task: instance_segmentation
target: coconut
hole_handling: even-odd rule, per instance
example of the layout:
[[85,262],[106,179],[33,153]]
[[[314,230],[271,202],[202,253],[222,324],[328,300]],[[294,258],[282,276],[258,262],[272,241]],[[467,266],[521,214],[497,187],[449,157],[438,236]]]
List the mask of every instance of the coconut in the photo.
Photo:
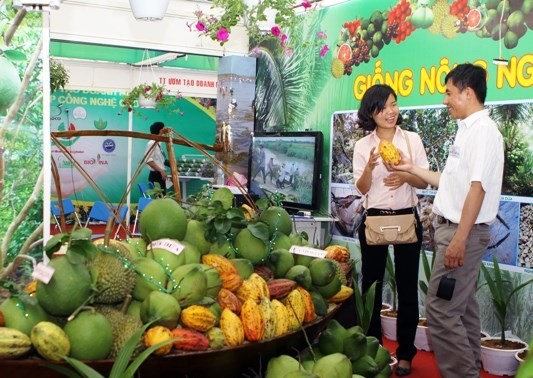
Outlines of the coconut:
[[82,360],[96,360],[106,358],[110,352],[113,341],[113,335],[111,325],[105,316],[92,310],[87,310],[81,312],[72,320],[65,325],[64,330],[68,337],[71,343],[71,348],[70,357]]

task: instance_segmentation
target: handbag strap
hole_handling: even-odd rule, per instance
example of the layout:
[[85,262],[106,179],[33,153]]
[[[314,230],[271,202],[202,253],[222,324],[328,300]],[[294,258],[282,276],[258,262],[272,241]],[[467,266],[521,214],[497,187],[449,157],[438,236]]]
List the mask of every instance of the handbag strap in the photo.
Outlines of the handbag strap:
[[[410,141],[406,133],[403,129],[400,128],[401,131],[403,136],[406,141],[408,149],[409,155],[412,161],[413,161],[412,151]],[[415,208],[414,199],[413,190],[411,190],[411,205],[412,203],[413,213],[414,211],[414,206]],[[368,193],[365,200],[365,215],[368,208]]]

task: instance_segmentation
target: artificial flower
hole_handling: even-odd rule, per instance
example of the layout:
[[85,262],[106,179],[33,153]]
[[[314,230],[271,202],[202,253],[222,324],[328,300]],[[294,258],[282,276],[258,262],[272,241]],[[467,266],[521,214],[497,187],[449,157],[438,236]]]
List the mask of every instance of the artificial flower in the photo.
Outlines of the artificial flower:
[[285,47],[284,52],[285,56],[288,58],[292,57],[292,56],[294,53],[293,49],[289,47]]
[[320,39],[327,39],[327,36],[325,32],[320,31],[317,33],[317,37]]
[[197,22],[195,26],[198,31],[205,31],[205,25],[201,22]]
[[304,9],[305,11],[312,6],[311,2],[307,1],[303,1],[301,4],[301,5]]
[[277,37],[281,34],[281,31],[278,26],[273,26],[271,29],[272,36],[273,35]]
[[320,51],[320,56],[323,57],[324,57],[329,50],[329,46],[327,44],[323,46]]
[[285,46],[286,41],[288,37],[286,36],[288,35],[284,34],[281,37],[280,42],[281,46]]

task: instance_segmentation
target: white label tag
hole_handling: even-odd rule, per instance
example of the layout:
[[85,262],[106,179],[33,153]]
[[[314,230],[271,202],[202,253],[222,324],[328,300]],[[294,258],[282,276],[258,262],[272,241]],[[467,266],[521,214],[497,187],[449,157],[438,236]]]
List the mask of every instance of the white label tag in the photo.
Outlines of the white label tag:
[[290,253],[303,255],[320,258],[324,258],[326,256],[327,252],[319,249],[301,246],[293,246],[289,249]]
[[154,241],[148,245],[147,250],[151,248],[157,248],[164,249],[174,254],[178,255],[184,250],[185,246],[177,241],[172,239],[160,239]]
[[43,264],[45,263],[41,262],[40,262],[35,266],[34,270],[31,275],[34,279],[38,280],[46,284],[48,284],[52,277],[55,271],[55,269],[49,266]]

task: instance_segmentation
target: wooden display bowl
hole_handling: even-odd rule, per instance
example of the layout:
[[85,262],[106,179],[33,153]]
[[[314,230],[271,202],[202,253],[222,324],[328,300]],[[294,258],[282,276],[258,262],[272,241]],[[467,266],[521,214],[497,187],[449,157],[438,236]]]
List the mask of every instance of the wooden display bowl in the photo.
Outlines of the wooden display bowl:
[[[142,378],[153,378],[168,377],[179,378],[183,377],[194,378],[216,377],[221,378],[238,378],[245,374],[249,377],[260,376],[261,371],[264,371],[270,358],[283,354],[295,355],[308,346],[302,329],[281,336],[274,339],[255,343],[247,342],[237,347],[228,347],[218,350],[211,350],[203,352],[184,352],[174,351],[170,354],[162,357],[150,356],[141,366],[138,372]],[[60,378],[64,376],[47,367],[53,363],[35,356],[24,359],[12,360],[0,360],[0,369],[3,377],[23,377]],[[303,327],[308,339],[312,343],[343,304],[332,304],[325,316],[317,318]],[[105,376],[109,376],[114,360],[107,359],[88,362],[90,366]],[[62,362],[54,364],[70,367],[68,363]]]

